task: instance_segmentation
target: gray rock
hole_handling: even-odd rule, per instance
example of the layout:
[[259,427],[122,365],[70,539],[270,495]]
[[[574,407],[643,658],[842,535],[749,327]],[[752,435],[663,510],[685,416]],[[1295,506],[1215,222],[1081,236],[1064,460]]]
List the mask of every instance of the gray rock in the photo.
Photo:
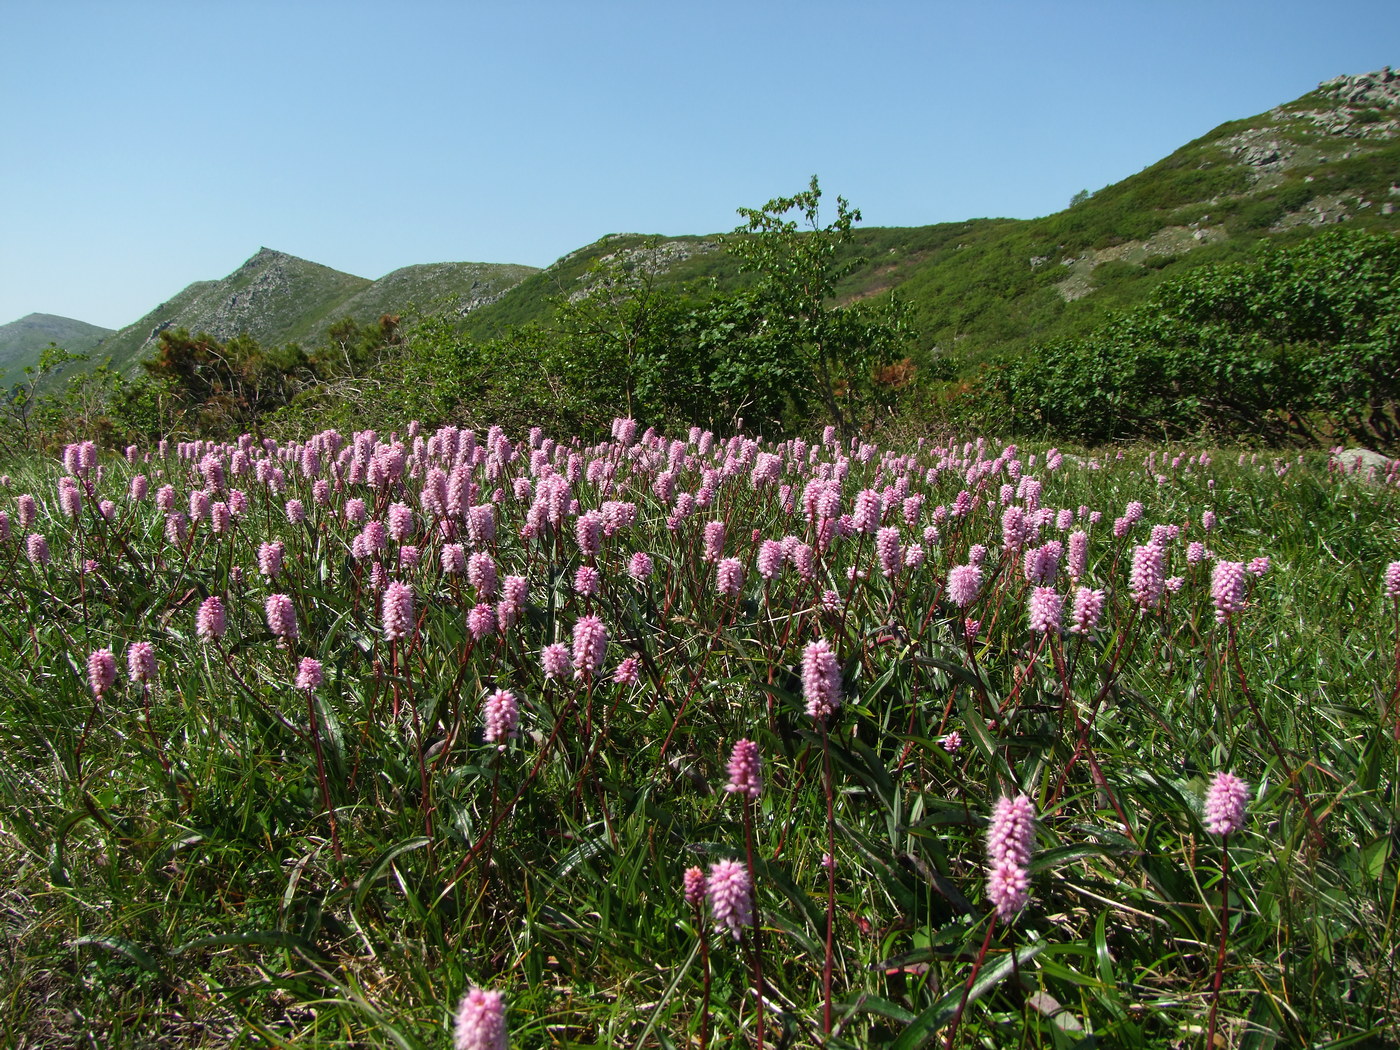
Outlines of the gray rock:
[[1363,474],[1374,468],[1378,472],[1386,471],[1392,461],[1389,457],[1375,451],[1363,448],[1351,448],[1333,454],[1332,461],[1337,467],[1345,472]]

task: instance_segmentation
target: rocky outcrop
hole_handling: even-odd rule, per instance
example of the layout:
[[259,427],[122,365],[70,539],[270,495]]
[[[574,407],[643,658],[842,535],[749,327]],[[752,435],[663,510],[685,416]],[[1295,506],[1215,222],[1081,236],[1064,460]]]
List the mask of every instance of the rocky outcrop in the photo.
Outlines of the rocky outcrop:
[[1319,90],[1350,107],[1375,109],[1400,108],[1400,73],[1387,66],[1378,71],[1364,74],[1339,76],[1319,84]]

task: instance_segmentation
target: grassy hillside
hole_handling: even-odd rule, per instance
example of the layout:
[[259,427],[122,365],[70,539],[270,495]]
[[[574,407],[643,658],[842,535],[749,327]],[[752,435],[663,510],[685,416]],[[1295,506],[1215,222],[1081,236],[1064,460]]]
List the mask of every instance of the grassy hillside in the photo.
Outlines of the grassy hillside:
[[334,311],[336,317],[351,317],[361,321],[371,320],[383,314],[400,314],[412,308],[424,314],[451,313],[464,315],[493,302],[506,290],[539,271],[535,268],[521,265],[460,262],[446,262],[408,266],[395,270],[337,305]]
[[37,363],[41,353],[52,342],[73,353],[94,353],[102,341],[113,334],[111,330],[66,317],[37,313],[32,313],[20,319],[0,326],[0,370],[8,382],[17,381],[24,367]]

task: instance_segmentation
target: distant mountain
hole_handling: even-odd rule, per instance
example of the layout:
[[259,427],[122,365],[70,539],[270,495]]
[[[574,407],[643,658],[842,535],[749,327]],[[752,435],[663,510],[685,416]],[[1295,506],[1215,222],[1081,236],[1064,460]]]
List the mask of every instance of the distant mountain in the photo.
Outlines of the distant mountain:
[[6,386],[19,381],[24,367],[38,362],[40,354],[51,342],[71,352],[95,354],[101,342],[113,334],[112,330],[69,318],[48,314],[32,313],[20,319],[0,326],[0,369],[4,374],[2,382]]
[[385,313],[402,314],[412,307],[424,313],[465,313],[493,299],[536,269],[508,264],[456,263],[421,264],[398,269],[375,282],[264,247],[229,276],[220,280],[196,282],[131,325],[109,337],[102,347],[103,357],[110,355],[114,369],[129,371],[155,347],[162,329],[183,327],[193,333],[206,332],[222,341],[244,333],[266,346],[295,342],[314,347],[332,323],[347,317],[369,324]]
[[220,280],[196,282],[108,340],[104,348],[115,369],[128,370],[154,347],[160,332],[167,328],[185,328],[193,332],[206,332],[222,340],[246,333],[264,344],[278,344],[308,336],[332,321],[336,306],[370,286],[371,281],[263,247],[229,276]]

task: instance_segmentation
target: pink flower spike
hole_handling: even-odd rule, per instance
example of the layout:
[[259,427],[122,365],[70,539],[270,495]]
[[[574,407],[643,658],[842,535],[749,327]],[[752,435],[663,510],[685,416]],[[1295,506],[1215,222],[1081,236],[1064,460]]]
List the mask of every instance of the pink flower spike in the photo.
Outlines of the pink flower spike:
[[265,606],[266,620],[270,631],[276,636],[286,639],[294,639],[298,637],[298,627],[295,609],[291,598],[284,594],[273,594],[266,599]]
[[742,562],[735,558],[723,558],[718,564],[716,574],[716,589],[719,594],[732,598],[738,597],[742,590],[744,575],[744,568]]
[[1217,561],[1213,567],[1211,592],[1216,611],[1215,616],[1217,622],[1223,623],[1227,621],[1230,615],[1240,612],[1245,608],[1246,601],[1247,569],[1243,562]]
[[87,668],[89,684],[95,697],[99,697],[116,682],[116,665],[113,651],[109,648],[95,650],[87,659]]
[[1230,834],[1243,826],[1249,789],[1246,783],[1228,772],[1221,771],[1215,775],[1207,791],[1204,807],[1205,826],[1210,833],[1223,836]]
[[573,663],[571,654],[567,646],[562,643],[553,643],[544,647],[541,653],[541,663],[546,679],[561,679],[569,675],[572,670]]
[[987,894],[1002,921],[1010,921],[1029,899],[1029,866],[1034,836],[1035,809],[1026,794],[1019,794],[1013,797],[1002,797],[995,805],[987,833],[987,850],[989,862]]
[[295,681],[295,688],[301,691],[309,692],[319,688],[323,680],[322,665],[320,661],[309,657],[301,659]]
[[589,678],[601,670],[604,660],[608,638],[607,628],[599,616],[587,615],[577,621],[574,629],[572,650],[574,673],[575,678]]
[[699,905],[705,898],[707,891],[707,879],[703,870],[698,867],[691,867],[685,871],[683,881],[683,895],[687,903],[694,907]]
[[716,926],[729,931],[735,941],[739,940],[743,929],[753,922],[753,889],[749,874],[744,864],[736,861],[719,861],[712,865],[707,879],[707,893],[713,918]]
[[627,657],[617,665],[613,674],[613,683],[621,685],[632,685],[640,680],[640,663],[637,657]]
[[1394,561],[1387,565],[1384,575],[1384,594],[1391,599],[1400,599],[1400,561]]
[[498,689],[486,699],[483,705],[484,738],[487,742],[503,746],[507,740],[516,736],[519,719],[519,704],[514,694],[506,690]]
[[948,597],[957,607],[965,609],[976,600],[982,584],[982,572],[979,566],[970,564],[955,567],[949,571],[947,591]]
[[154,681],[157,675],[157,667],[153,645],[148,642],[136,642],[130,644],[127,651],[127,660],[129,677],[134,681],[148,684]]
[[454,1050],[508,1050],[508,1035],[505,1023],[505,1005],[501,992],[487,991],[474,987],[462,999],[456,1015],[454,1031]]
[[808,717],[824,722],[840,705],[842,700],[840,665],[835,654],[825,640],[819,639],[809,643],[804,650],[802,664],[802,681]]
[[413,592],[410,586],[399,581],[394,581],[386,584],[382,602],[382,618],[385,640],[396,641],[406,639],[412,634],[414,627]]
[[1063,616],[1063,597],[1057,593],[1053,587],[1039,586],[1034,588],[1029,603],[1029,625],[1032,632],[1058,635],[1061,629]]
[[727,766],[728,780],[725,788],[727,792],[740,794],[752,799],[759,799],[762,789],[762,762],[757,743],[747,739],[741,739],[735,743]]

